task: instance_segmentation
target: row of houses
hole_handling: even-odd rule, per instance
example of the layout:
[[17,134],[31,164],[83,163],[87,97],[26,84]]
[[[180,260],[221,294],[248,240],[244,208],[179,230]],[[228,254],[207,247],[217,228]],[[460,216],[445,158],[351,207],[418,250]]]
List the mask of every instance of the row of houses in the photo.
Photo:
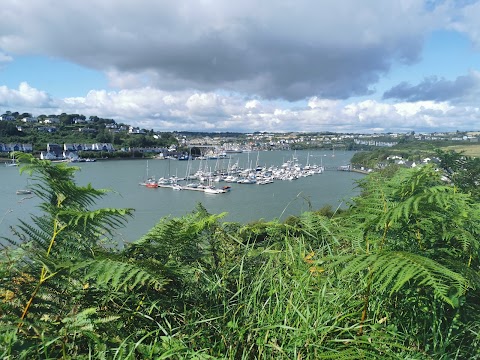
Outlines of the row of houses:
[[[26,123],[35,123],[54,124],[58,124],[60,123],[60,119],[55,117],[44,118],[43,120],[39,120],[38,118],[34,117],[25,117],[19,120],[20,121]],[[15,121],[16,119],[14,116],[10,115],[0,115],[0,121]]]
[[[38,119],[40,118],[34,117],[24,117],[20,119],[18,119],[18,120],[25,123],[33,123],[56,124],[60,124],[61,120],[57,117],[49,117]],[[7,114],[3,114],[5,115],[0,115],[0,121],[16,121],[17,119],[15,116]],[[73,118],[72,121],[73,123],[77,124],[90,122],[92,120],[80,118]]]
[[398,144],[398,142],[379,141],[370,139],[368,140],[354,139],[354,143],[358,145],[364,145],[380,147],[392,147]]
[[8,115],[8,114],[6,115],[0,115],[0,121],[14,121],[17,119],[12,115]]
[[46,151],[42,151],[40,154],[40,158],[46,160],[77,160],[79,157],[79,152],[83,151],[113,152],[115,149],[111,143],[104,143],[82,144],[72,144],[66,143],[62,145],[52,143],[48,143]]
[[[64,144],[63,145],[63,150],[68,151],[104,151],[111,152],[115,151],[115,149],[111,143],[104,143],[82,144],[66,143]],[[55,144],[47,144],[47,151],[49,145],[57,145]]]
[[32,144],[28,144],[10,143],[0,143],[0,153],[9,153],[15,151],[30,153],[34,150]]

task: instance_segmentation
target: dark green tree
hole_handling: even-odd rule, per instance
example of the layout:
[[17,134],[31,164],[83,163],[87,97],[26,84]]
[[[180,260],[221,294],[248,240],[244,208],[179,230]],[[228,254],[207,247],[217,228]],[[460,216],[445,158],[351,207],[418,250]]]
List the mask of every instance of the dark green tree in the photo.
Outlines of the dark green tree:
[[0,121],[0,135],[3,136],[21,136],[22,134],[17,128],[15,124],[13,122],[7,121]]
[[436,150],[436,154],[440,160],[440,166],[444,172],[444,176],[455,186],[464,192],[470,192],[476,199],[480,201],[480,158],[475,158],[450,150],[451,151]]
[[102,143],[111,143],[112,141],[112,134],[110,134],[107,130],[103,129],[104,130],[99,131],[97,135],[96,136],[96,141]]
[[29,113],[21,113],[23,114],[19,115],[19,119],[27,118],[33,116]]

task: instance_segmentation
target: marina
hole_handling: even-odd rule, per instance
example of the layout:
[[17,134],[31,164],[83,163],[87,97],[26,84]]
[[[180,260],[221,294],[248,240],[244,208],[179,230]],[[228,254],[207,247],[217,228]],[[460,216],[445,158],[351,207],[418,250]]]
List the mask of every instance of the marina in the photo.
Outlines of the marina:
[[[134,217],[129,219],[126,227],[117,230],[115,238],[120,242],[134,241],[143,235],[164,216],[179,217],[193,211],[199,202],[212,214],[226,213],[222,220],[243,223],[253,221],[278,219],[283,220],[292,215],[299,215],[302,211],[315,210],[329,204],[334,209],[348,206],[349,199],[357,193],[355,182],[365,175],[348,171],[337,171],[339,167],[348,165],[354,152],[335,152],[335,157],[328,151],[267,151],[258,153],[229,153],[227,158],[219,159],[182,161],[170,159],[164,160],[122,160],[98,161],[91,163],[72,163],[80,169],[75,176],[76,183],[83,186],[90,184],[97,189],[112,189],[111,193],[98,201],[95,207],[135,208]],[[0,236],[10,235],[9,226],[18,224],[18,219],[28,220],[31,214],[39,214],[37,207],[39,200],[33,195],[17,196],[15,191],[28,185],[26,174],[20,175],[18,169],[2,166],[0,171],[3,181],[0,191]],[[273,179],[263,179],[264,173],[256,168],[282,171],[282,166],[290,160],[305,170],[307,166],[323,166],[323,172],[289,180]],[[262,174],[262,178],[255,176],[255,182],[247,177],[238,183],[241,172],[245,173]],[[203,189],[202,186],[213,186],[218,189],[228,186],[228,191],[219,193]],[[227,171],[237,167],[238,175]],[[152,181],[148,187],[147,180]],[[175,182],[180,186],[173,186]]]
[[[291,158],[281,164],[281,166],[276,165],[264,166],[259,165],[260,152],[257,152],[256,163],[254,167],[250,159],[249,153],[247,153],[247,168],[240,167],[238,157],[236,162],[231,163],[231,157],[224,153],[217,156],[203,157],[198,157],[197,160],[217,160],[214,167],[213,172],[207,161],[203,167],[201,162],[196,172],[192,173],[192,166],[189,162],[194,160],[189,158],[185,178],[178,178],[176,175],[168,178],[162,177],[157,180],[149,175],[149,166],[147,160],[147,172],[146,179],[139,184],[149,188],[169,188],[175,190],[184,190],[201,191],[212,194],[218,194],[225,193],[231,189],[230,185],[220,187],[213,184],[225,182],[229,183],[267,185],[272,184],[277,180],[285,181],[286,180],[290,181],[314,175],[321,174],[326,170],[323,164],[323,158],[321,165],[315,164],[310,164],[310,153],[307,154],[305,166],[299,162],[295,151],[292,155]],[[342,165],[337,167],[337,170],[346,171],[350,169],[350,165]],[[229,159],[227,167],[224,167],[224,162],[220,166],[217,159]],[[194,183],[189,183],[190,179],[198,181]]]
[[[217,169],[213,171],[199,169],[194,174],[187,174],[186,178],[171,177],[167,179],[163,178],[156,180],[150,176],[146,181],[139,183],[149,188],[170,188],[174,190],[183,190],[202,191],[208,193],[216,194],[225,193],[231,189],[230,185],[220,187],[212,184],[224,182],[242,184],[253,184],[262,185],[273,184],[275,180],[290,181],[305,177],[323,173],[325,167],[316,165],[308,165],[302,166],[296,157],[292,157],[292,160],[288,160],[279,167],[277,166],[262,167],[257,164],[254,168],[243,168],[239,167],[238,162],[225,168]],[[196,180],[199,182],[193,183],[186,183],[187,180]]]

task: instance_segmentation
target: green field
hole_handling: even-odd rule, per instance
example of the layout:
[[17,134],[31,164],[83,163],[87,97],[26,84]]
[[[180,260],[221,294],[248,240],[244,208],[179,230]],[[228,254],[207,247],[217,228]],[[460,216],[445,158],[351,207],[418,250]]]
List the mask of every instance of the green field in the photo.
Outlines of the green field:
[[476,145],[459,145],[443,147],[442,150],[453,150],[457,152],[464,152],[464,154],[469,156],[476,157],[480,157],[480,144]]

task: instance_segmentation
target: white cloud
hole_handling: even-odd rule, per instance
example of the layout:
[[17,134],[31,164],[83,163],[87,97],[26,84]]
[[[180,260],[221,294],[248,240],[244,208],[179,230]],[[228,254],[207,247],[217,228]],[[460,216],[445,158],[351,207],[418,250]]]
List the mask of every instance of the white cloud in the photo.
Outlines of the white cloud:
[[45,113],[79,113],[87,116],[94,115],[145,128],[161,131],[185,130],[194,131],[239,131],[243,132],[260,131],[324,131],[353,132],[396,131],[478,130],[472,128],[472,124],[480,124],[480,108],[476,106],[455,106],[446,102],[440,103],[429,101],[390,104],[371,100],[347,103],[327,99],[313,98],[302,106],[298,104],[293,108],[287,103],[246,99],[242,96],[234,94],[220,95],[213,93],[201,93],[197,91],[167,92],[148,87],[137,89],[116,91],[92,90],[83,97],[76,97],[61,99],[52,99],[46,92],[33,88],[26,83],[21,83],[18,89],[10,89],[5,86],[0,86],[0,111],[14,110],[36,114]]
[[454,106],[447,103],[437,103],[432,101],[410,102],[391,104],[370,100],[345,104],[341,102],[317,98],[311,99],[307,104],[290,108],[287,103],[272,102],[264,100],[261,104],[256,100],[248,100],[239,95],[220,95],[212,93],[202,93],[190,91],[168,93],[150,88],[117,91],[91,91],[84,98],[64,99],[63,111],[114,118],[118,121],[162,131],[171,130],[185,130],[196,131],[203,130],[230,131],[294,131],[299,129],[310,131],[369,132],[381,129],[388,131],[399,131],[447,129],[458,129],[471,130],[471,123],[480,123],[480,112],[479,107]]
[[440,113],[444,114],[453,109],[453,106],[447,105],[449,104],[445,102],[441,103],[437,103],[432,101],[418,101],[420,102],[409,103],[411,102],[405,103],[400,103],[393,105],[397,112],[402,116],[410,117],[423,112],[428,111],[437,111]]
[[256,100],[249,100],[251,101],[247,101],[245,105],[245,108],[249,110],[249,111],[253,111],[254,109],[258,109],[261,105],[260,101]]
[[201,94],[195,93],[189,97],[185,104],[185,105],[189,111],[197,113],[210,113],[223,106],[223,102],[221,98],[217,95],[213,93],[205,93]]
[[338,101],[327,99],[321,99],[317,97],[311,97],[308,102],[308,106],[312,109],[317,109],[328,110],[332,108],[334,108],[338,105]]
[[37,90],[38,89],[33,88],[25,82],[22,82],[19,86],[18,90],[14,89],[10,89],[5,86],[0,86],[0,105],[7,107],[12,107],[14,106],[32,108],[40,108],[49,106],[52,104],[52,100],[46,92]]

